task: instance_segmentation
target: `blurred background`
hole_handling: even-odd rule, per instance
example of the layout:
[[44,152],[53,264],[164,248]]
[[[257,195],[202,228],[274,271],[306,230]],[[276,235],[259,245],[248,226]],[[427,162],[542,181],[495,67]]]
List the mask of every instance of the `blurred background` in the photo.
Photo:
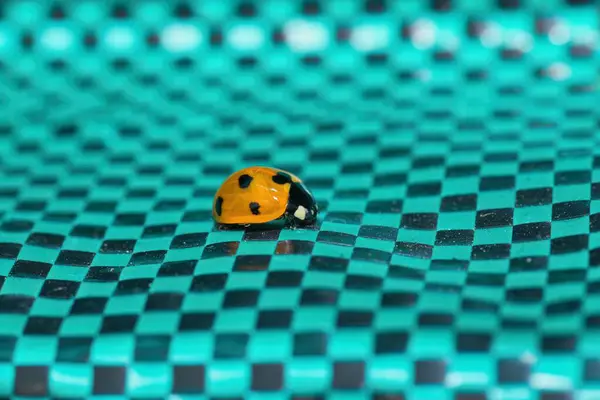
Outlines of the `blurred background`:
[[[0,1],[0,395],[9,398],[151,398],[394,399],[600,399],[600,257],[599,98],[600,73],[597,0],[393,0]],[[211,206],[215,190],[231,172],[251,164],[284,168],[300,176],[318,199],[322,214],[315,228],[219,231],[212,223]]]

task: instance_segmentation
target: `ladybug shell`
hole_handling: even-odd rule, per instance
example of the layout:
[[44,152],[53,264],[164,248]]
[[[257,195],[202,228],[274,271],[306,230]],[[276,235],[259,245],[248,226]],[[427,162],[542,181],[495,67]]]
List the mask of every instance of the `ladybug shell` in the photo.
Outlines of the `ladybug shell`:
[[[305,223],[313,222],[317,212],[316,203],[312,195],[295,175],[283,170],[267,167],[255,166],[242,169],[229,176],[223,183],[216,193],[213,202],[213,217],[218,224],[257,224],[270,222],[286,216],[295,216]],[[300,207],[301,213],[297,212]]]

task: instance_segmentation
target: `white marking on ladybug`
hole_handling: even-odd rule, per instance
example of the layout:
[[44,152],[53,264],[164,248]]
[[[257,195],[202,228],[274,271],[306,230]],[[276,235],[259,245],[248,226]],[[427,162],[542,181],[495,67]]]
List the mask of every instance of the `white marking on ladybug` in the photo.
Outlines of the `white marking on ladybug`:
[[294,214],[295,217],[300,220],[304,220],[306,218],[307,210],[302,206],[298,206],[298,207]]

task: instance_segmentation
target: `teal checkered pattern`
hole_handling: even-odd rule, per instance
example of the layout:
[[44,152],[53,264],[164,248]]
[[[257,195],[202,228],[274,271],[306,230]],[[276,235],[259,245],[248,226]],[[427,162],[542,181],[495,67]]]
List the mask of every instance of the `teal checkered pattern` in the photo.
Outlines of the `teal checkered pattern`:
[[[0,4],[0,395],[4,398],[261,399],[382,399],[515,400],[600,399],[600,71],[597,1],[549,0],[105,1],[64,1],[5,1]],[[253,228],[221,229],[212,221],[211,208],[214,192],[230,173],[252,164],[283,168],[301,177],[320,203],[318,224],[300,229]]]

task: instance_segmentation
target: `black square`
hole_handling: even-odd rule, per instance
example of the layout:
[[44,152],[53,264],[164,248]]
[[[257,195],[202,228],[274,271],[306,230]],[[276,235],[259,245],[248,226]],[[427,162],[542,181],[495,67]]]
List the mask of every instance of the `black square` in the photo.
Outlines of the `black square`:
[[[438,214],[434,213],[408,213],[402,215],[401,223],[401,227],[406,229],[425,230],[435,230],[437,226]],[[394,239],[396,238],[394,235]]]
[[58,343],[56,361],[70,363],[84,363],[89,361],[89,357],[91,350],[93,339],[89,337],[60,337]]
[[278,255],[287,254],[301,255],[304,254],[312,254],[312,250],[314,246],[314,242],[306,240],[287,240],[278,242],[274,253]]
[[590,214],[590,202],[587,200],[580,200],[578,201],[572,201],[557,203],[553,204],[552,211],[552,220],[564,220],[582,217]]
[[170,336],[166,335],[145,335],[136,337],[134,356],[135,361],[144,362],[166,362],[169,357],[169,352],[171,340]]
[[9,259],[16,259],[18,256],[22,247],[22,245],[17,243],[8,243],[4,242],[6,243],[0,243],[0,258]]
[[191,291],[200,292],[205,292],[218,291],[223,290],[225,286],[228,278],[228,274],[224,273],[217,273],[213,274],[207,274],[195,276],[192,281],[190,289]]
[[551,235],[551,222],[538,222],[536,223],[530,223],[515,225],[513,228],[512,240],[514,243],[535,241],[544,240],[550,239]]
[[[418,323],[419,327],[451,327],[454,322],[454,316],[450,314],[445,313],[422,312],[418,318]],[[429,283],[427,284],[426,289],[433,284]]]
[[23,260],[17,260],[9,272],[9,276],[13,277],[34,278],[45,278],[48,274],[51,268],[52,264],[33,261]]
[[553,189],[549,187],[543,188],[538,188],[522,190],[517,190],[515,207],[540,206],[550,204],[552,203],[553,195]]
[[521,303],[536,303],[542,301],[543,297],[543,289],[539,288],[516,288],[514,289],[510,289],[506,291],[506,300],[510,302]]
[[108,298],[102,297],[79,297],[81,298],[76,298],[73,302],[70,310],[70,314],[102,314],[108,301]]
[[407,197],[417,197],[436,196],[441,193],[441,186],[442,188],[441,182],[427,182],[425,183],[413,183],[408,185],[407,192]]
[[205,367],[203,366],[188,365],[182,366],[177,365],[173,367],[173,394],[199,394],[204,392],[205,388]]
[[398,199],[392,200],[372,200],[367,203],[366,212],[371,213],[388,213],[397,214],[402,212],[403,204],[402,200]]
[[197,313],[185,313],[181,316],[179,324],[179,330],[184,331],[204,331],[211,330],[213,326],[215,318],[215,313],[205,313],[199,312]]
[[198,233],[191,233],[178,235],[174,237],[170,245],[170,249],[178,249],[198,247],[204,246],[208,237],[208,233],[204,232]]
[[258,391],[274,391],[281,390],[283,386],[283,377],[284,373],[283,364],[252,364],[252,382],[251,389]]
[[345,289],[360,290],[378,290],[381,286],[383,282],[382,278],[364,275],[360,275],[348,274],[345,279],[344,286]]
[[272,257],[268,255],[240,255],[236,257],[234,264],[234,271],[262,271],[267,269],[270,263]]
[[300,305],[333,305],[337,304],[339,295],[337,291],[333,289],[304,289],[301,296],[300,301]]
[[587,359],[585,362],[585,368],[583,376],[584,376],[584,381],[589,382],[600,382],[600,359]]
[[571,353],[576,350],[577,339],[574,335],[546,335],[542,337],[541,349],[546,353]]
[[591,233],[600,231],[600,213],[598,213],[590,215],[589,220],[589,228]]
[[527,384],[529,379],[530,367],[527,362],[516,359],[504,359],[498,361],[497,371],[498,375],[498,384]]
[[186,260],[182,261],[176,261],[166,262],[162,264],[158,272],[157,276],[161,277],[164,276],[188,276],[193,275],[197,264],[197,260]]
[[[326,215],[325,220],[327,221],[345,224],[361,224],[363,214],[356,212],[330,212]],[[370,205],[367,205],[367,212],[374,212],[372,211],[368,211]],[[378,211],[381,212],[387,212],[385,211]]]
[[302,271],[287,271],[272,271],[268,273],[266,283],[266,287],[300,287],[304,275]]
[[288,329],[291,325],[293,314],[290,310],[267,310],[265,311],[260,311],[258,317],[256,328],[260,330],[265,329]]
[[156,250],[152,251],[148,251],[136,253],[133,254],[127,266],[136,266],[154,264],[160,264],[163,262],[167,252],[164,250]]
[[443,384],[446,377],[446,363],[442,360],[417,360],[415,363],[415,385],[425,385],[434,384],[439,385]]
[[133,332],[137,323],[138,317],[137,315],[111,315],[103,317],[103,322],[101,328],[101,333],[122,333]]
[[406,182],[407,178],[407,173],[386,173],[384,174],[376,174],[374,178],[373,184],[377,187],[388,186],[395,186],[402,185]]
[[107,240],[103,242],[99,251],[100,253],[119,254],[127,254],[132,253],[136,244],[137,240]]
[[34,223],[30,221],[18,219],[11,219],[3,222],[0,226],[0,231],[11,232],[25,232],[29,231],[34,227]]
[[86,276],[84,279],[86,281],[109,282],[116,281],[118,280],[122,269],[122,267],[90,267]]
[[360,389],[363,387],[365,379],[365,363],[362,361],[346,361],[344,362],[340,361],[338,362],[334,362],[333,381],[333,389],[347,390],[352,389]]
[[420,243],[404,242],[396,242],[394,249],[394,253],[423,259],[431,259],[433,251],[433,246],[425,244]]
[[559,301],[550,303],[546,305],[545,310],[546,315],[550,316],[559,315],[572,314],[581,312],[581,300],[566,300],[564,301]]
[[447,167],[445,176],[449,178],[455,177],[463,177],[474,176],[478,174],[480,170],[480,165],[456,165]]
[[590,266],[596,266],[600,265],[600,248],[598,248],[591,250],[589,253],[589,262]]
[[508,226],[512,225],[513,221],[513,208],[505,208],[503,209],[491,209],[478,211],[476,217],[476,228],[492,228],[499,227]]
[[84,267],[86,266],[90,266],[96,253],[68,250],[62,250],[57,257],[56,264],[60,265],[75,266],[80,266]]
[[54,317],[46,317],[30,316],[24,329],[24,334],[29,335],[56,335],[58,332],[62,323],[62,318]]
[[397,237],[398,230],[399,229],[385,226],[365,225],[361,225],[358,235],[361,237],[370,238],[381,240],[395,241]]
[[493,176],[491,177],[482,177],[480,183],[479,188],[481,191],[485,191],[504,190],[511,189],[515,187],[515,176]]
[[31,397],[48,396],[49,390],[49,371],[47,366],[15,366],[14,394],[17,396]]
[[17,341],[17,337],[1,335],[0,338],[0,362],[8,362],[8,363],[12,362],[14,353],[16,347]]
[[374,319],[373,312],[365,311],[339,311],[337,320],[336,325],[341,328],[350,328],[367,327],[371,326]]
[[143,213],[124,213],[122,214],[117,214],[113,223],[116,226],[140,226],[144,225],[147,216]]
[[260,294],[259,290],[241,289],[226,292],[224,297],[223,304],[223,308],[240,308],[253,307],[257,305]]
[[474,352],[485,353],[489,352],[491,344],[492,339],[490,334],[484,333],[459,333],[456,338],[456,350],[461,353],[469,353]]
[[27,239],[26,243],[33,246],[49,248],[60,248],[63,244],[65,237],[61,235],[46,233],[32,233]]
[[201,258],[204,259],[209,259],[227,256],[233,256],[236,254],[239,247],[239,242],[230,241],[232,242],[226,242],[216,243],[210,244],[205,246]]
[[389,332],[378,333],[376,337],[375,348],[375,354],[397,354],[406,352],[409,337],[407,332],[401,331],[391,331]]
[[348,259],[329,256],[312,256],[309,263],[309,270],[327,271],[334,272],[345,272],[347,269],[349,263]]
[[563,254],[586,250],[588,249],[589,236],[586,234],[581,234],[577,235],[574,235],[551,239],[551,254]]
[[488,395],[484,392],[457,392],[455,395],[454,400],[488,400]]
[[441,208],[440,208],[442,212],[455,212],[472,211],[476,210],[477,206],[477,194],[460,194],[462,195],[457,195],[442,197]]
[[318,356],[326,354],[327,349],[328,337],[325,333],[319,332],[303,332],[301,333],[296,333],[294,336],[293,352],[294,356]]
[[145,227],[142,234],[142,238],[155,238],[169,236],[173,236],[176,231],[177,225],[173,224],[163,224],[161,225],[154,225]]
[[216,334],[213,356],[218,359],[243,359],[246,355],[246,350],[249,339],[249,334]]
[[94,366],[94,376],[93,395],[121,395],[125,394],[126,372],[127,374],[126,367],[116,366]]
[[418,300],[418,296],[416,293],[408,292],[384,292],[381,298],[381,306],[385,308],[393,307],[394,308],[404,308],[413,306]]
[[349,246],[354,246],[356,239],[354,235],[349,234],[340,232],[328,231],[320,231],[317,236],[316,241],[318,242],[335,244]]
[[275,241],[279,238],[281,231],[276,229],[270,230],[264,230],[246,230],[242,239],[242,241]]
[[121,280],[118,283],[114,293],[116,295],[128,295],[133,294],[144,293],[148,292],[153,281],[153,278],[137,278],[133,279],[129,279]]
[[591,171],[587,170],[575,170],[571,171],[564,171],[555,173],[554,182],[555,185],[566,185],[585,184],[591,182]]
[[541,256],[532,256],[530,257],[524,257],[512,258],[510,261],[510,272],[530,271],[541,270],[546,268],[548,263],[548,258]]
[[474,237],[474,230],[441,230],[437,232],[436,237],[435,244],[443,246],[469,245],[473,243]]
[[155,311],[159,310],[163,311],[172,310],[179,310],[183,302],[184,295],[182,293],[170,292],[166,292],[164,293],[153,293],[149,294],[145,306],[145,310],[150,311]]
[[104,238],[107,228],[103,226],[89,225],[77,225],[73,227],[70,233],[71,236],[78,237],[82,237],[96,239],[100,239]]
[[40,296],[45,297],[59,299],[69,299],[74,297],[79,289],[80,283],[75,281],[71,281],[51,279],[46,279],[41,289]]

